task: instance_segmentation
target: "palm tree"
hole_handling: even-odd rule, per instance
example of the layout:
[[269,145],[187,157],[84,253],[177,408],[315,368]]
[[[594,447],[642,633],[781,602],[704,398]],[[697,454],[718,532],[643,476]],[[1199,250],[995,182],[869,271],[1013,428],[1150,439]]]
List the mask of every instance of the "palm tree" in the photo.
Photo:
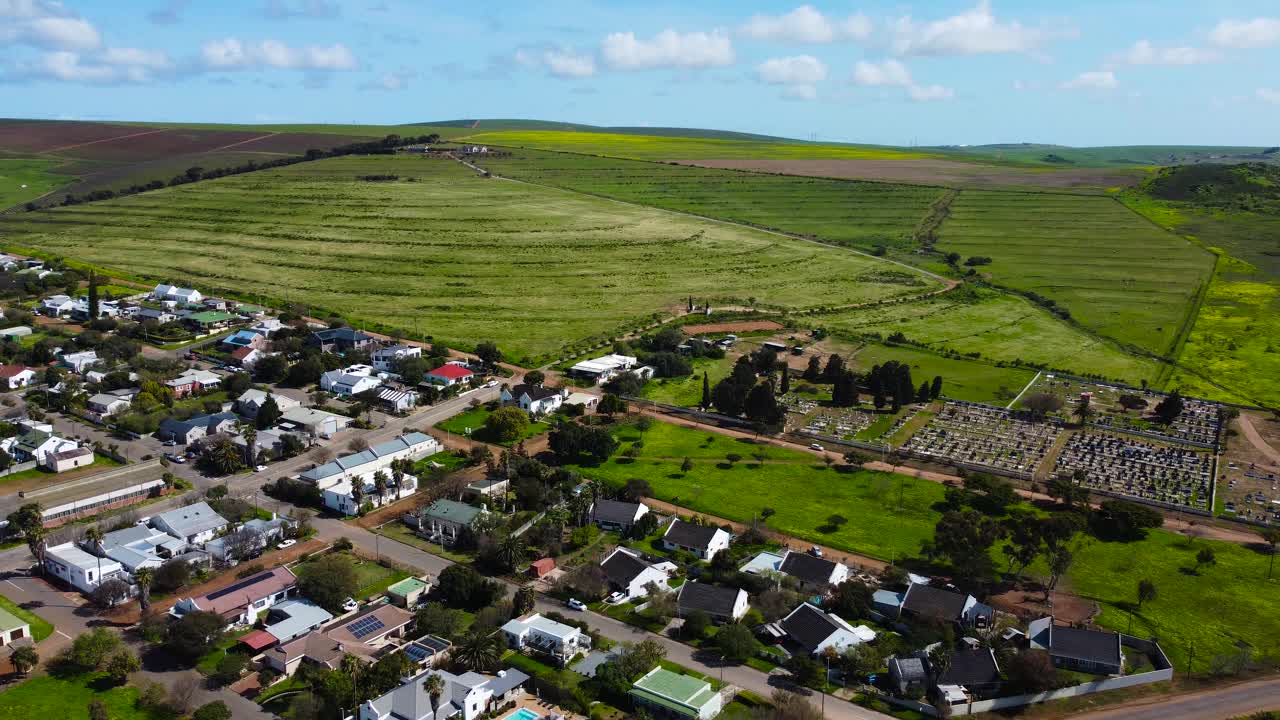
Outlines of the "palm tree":
[[1079,399],[1074,409],[1074,413],[1077,417],[1081,425],[1085,424],[1092,412],[1090,404],[1090,398],[1086,395],[1082,395]]
[[528,551],[528,547],[521,537],[514,534],[508,534],[499,541],[497,547],[497,558],[510,570],[514,570],[519,563],[524,559]]
[[251,467],[255,465],[256,455],[256,446],[257,430],[254,425],[244,425],[241,430],[241,434],[246,443],[245,464]]
[[439,699],[445,688],[445,684],[442,677],[439,673],[433,673],[424,680],[423,689],[429,696],[431,701],[432,717],[434,718]]
[[149,567],[143,567],[134,572],[134,579],[140,590],[139,596],[139,600],[141,608],[144,613],[150,608],[150,589],[154,580],[154,570]]
[[242,459],[239,451],[228,437],[221,437],[206,452],[206,456],[210,465],[218,472],[225,475],[234,473],[242,467]]
[[39,656],[35,648],[30,646],[20,646],[13,651],[10,657],[10,661],[16,671],[20,674],[25,676],[39,663]]
[[409,462],[397,460],[392,462],[390,466],[391,473],[391,477],[395,485],[398,489],[402,487],[404,478],[408,470],[405,466]]
[[379,498],[379,505],[384,502],[388,488],[388,476],[384,471],[380,470],[373,474],[375,490]]
[[97,560],[97,574],[98,582],[101,583],[101,558],[99,554],[101,551],[101,544],[104,538],[104,532],[97,526],[91,526],[86,531],[85,536],[92,544],[93,550]]
[[363,503],[364,495],[364,483],[358,477],[352,484],[351,496],[357,512]]
[[487,634],[480,632],[471,632],[466,635],[454,650],[454,659],[461,665],[469,670],[482,672],[489,671],[496,667],[500,660],[502,653],[501,641],[497,635]]

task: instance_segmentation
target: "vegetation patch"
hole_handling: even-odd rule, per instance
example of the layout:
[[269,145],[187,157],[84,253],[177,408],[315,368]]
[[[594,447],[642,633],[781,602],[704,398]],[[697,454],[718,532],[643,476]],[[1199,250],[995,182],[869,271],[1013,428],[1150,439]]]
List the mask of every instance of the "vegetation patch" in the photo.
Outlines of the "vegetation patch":
[[38,643],[52,634],[54,630],[53,624],[32,612],[21,607],[6,597],[0,595],[0,608],[29,624],[34,641]]

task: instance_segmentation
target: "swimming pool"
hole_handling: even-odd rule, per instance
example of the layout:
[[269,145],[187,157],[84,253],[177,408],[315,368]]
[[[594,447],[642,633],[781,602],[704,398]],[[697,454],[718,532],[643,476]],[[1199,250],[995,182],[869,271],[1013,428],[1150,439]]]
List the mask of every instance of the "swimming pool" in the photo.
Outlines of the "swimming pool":
[[526,708],[520,708],[520,709],[504,718],[504,720],[538,720],[541,716],[534,712]]

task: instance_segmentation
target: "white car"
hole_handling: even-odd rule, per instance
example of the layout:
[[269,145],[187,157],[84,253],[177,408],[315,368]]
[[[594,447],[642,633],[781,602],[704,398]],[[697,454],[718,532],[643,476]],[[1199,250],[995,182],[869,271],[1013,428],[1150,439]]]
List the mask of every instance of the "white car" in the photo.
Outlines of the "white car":
[[298,542],[294,539],[288,539],[281,542],[278,547],[281,549],[290,548]]
[[606,602],[610,604],[618,604],[625,601],[626,597],[623,593],[619,592],[613,592],[606,598]]
[[354,598],[348,597],[344,602],[342,606],[343,610],[348,611],[353,611],[359,608],[358,602]]
[[582,611],[586,611],[586,605],[580,601],[573,598],[571,598],[566,601],[566,607],[575,610]]
[[255,467],[255,472],[263,472],[267,470],[268,469],[266,465],[258,465],[256,466]]
[[809,445],[809,449],[821,452],[825,451],[825,448],[821,445],[817,443],[813,443]]

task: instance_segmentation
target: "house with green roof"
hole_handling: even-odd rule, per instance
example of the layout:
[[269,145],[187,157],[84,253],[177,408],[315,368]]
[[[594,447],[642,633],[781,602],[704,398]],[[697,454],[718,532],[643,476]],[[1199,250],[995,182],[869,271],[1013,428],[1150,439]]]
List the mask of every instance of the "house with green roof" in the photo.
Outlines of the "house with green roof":
[[722,711],[722,696],[707,682],[696,677],[679,674],[658,666],[635,682],[629,693],[635,703],[646,708],[656,715],[668,717],[695,718],[699,720],[710,720]]
[[183,321],[197,326],[203,330],[224,326],[233,321],[241,319],[238,315],[225,312],[215,311],[204,311],[193,313],[182,318]]
[[28,623],[0,607],[0,647],[8,646],[15,641],[25,638],[31,638],[31,630]]
[[432,540],[447,543],[454,542],[463,528],[470,528],[480,516],[486,513],[485,509],[442,498],[422,510],[419,516],[419,533]]
[[396,605],[410,609],[416,606],[421,597],[430,590],[431,585],[423,580],[411,576],[392,585],[387,590],[387,594]]

